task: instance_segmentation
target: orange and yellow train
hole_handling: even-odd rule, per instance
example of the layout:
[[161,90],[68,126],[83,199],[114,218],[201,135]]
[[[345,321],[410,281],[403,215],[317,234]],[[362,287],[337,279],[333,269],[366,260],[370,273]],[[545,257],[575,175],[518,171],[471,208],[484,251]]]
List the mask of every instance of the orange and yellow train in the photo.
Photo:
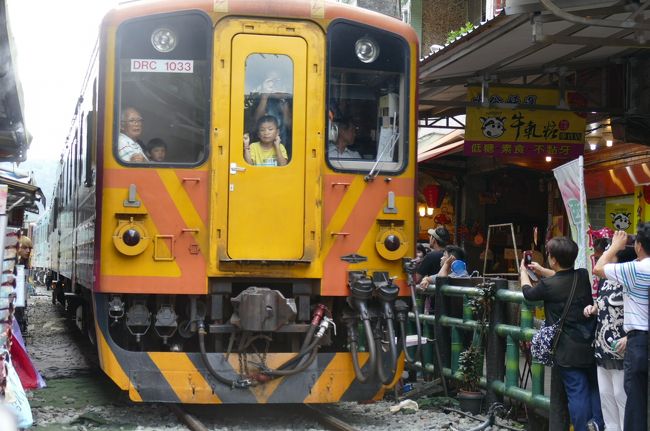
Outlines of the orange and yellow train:
[[401,376],[406,302],[398,298],[409,294],[407,259],[414,253],[416,150],[416,87],[417,37],[408,25],[377,13],[322,0],[164,0],[128,3],[113,10],[103,19],[96,58],[89,73],[64,153],[44,241],[49,241],[54,298],[66,305],[97,345],[102,370],[135,401],[199,403],[317,403],[377,398]]

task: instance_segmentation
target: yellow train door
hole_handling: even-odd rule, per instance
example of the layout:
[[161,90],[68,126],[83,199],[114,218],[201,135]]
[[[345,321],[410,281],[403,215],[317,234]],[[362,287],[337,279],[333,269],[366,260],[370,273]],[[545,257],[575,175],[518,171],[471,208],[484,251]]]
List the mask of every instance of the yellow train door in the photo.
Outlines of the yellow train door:
[[[308,40],[320,40],[315,34],[320,30],[309,24],[254,22],[225,23],[220,39],[218,26],[216,39],[218,47],[230,52],[222,58],[230,58],[230,62],[217,63],[215,82],[229,74],[230,85],[214,84],[228,94],[231,115],[221,123],[227,126],[227,137],[223,136],[219,140],[228,149],[223,154],[223,161],[227,161],[227,169],[216,174],[222,180],[226,179],[220,188],[228,198],[218,198],[218,204],[226,204],[228,212],[216,211],[226,216],[225,237],[218,240],[227,252],[218,254],[220,260],[248,260],[305,261],[314,257],[318,215],[314,212],[320,191],[312,185],[319,181],[317,168],[323,142],[314,130],[322,130],[323,119],[309,118],[311,113],[323,118],[323,77],[320,65],[308,67],[311,47]],[[215,90],[214,111],[220,116],[219,90]],[[230,41],[226,44],[223,36],[227,36]],[[300,33],[309,33],[307,39]]]

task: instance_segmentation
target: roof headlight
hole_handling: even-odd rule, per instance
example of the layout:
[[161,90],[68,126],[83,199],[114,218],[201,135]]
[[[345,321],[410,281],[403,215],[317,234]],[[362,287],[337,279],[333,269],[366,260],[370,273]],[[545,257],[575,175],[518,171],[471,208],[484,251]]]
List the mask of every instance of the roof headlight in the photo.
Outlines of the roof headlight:
[[159,28],[154,31],[151,36],[151,42],[154,48],[158,51],[162,53],[166,53],[172,51],[176,47],[177,43],[177,37],[176,33],[172,30],[168,28]]
[[380,52],[380,48],[377,42],[371,38],[364,36],[356,41],[355,46],[355,52],[359,60],[364,63],[371,63],[375,61],[378,57]]

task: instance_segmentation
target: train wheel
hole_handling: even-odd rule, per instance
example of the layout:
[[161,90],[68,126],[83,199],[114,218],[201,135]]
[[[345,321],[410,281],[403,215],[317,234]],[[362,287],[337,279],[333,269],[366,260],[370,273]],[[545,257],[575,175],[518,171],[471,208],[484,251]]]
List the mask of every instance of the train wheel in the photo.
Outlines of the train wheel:
[[83,304],[78,304],[75,310],[75,323],[79,330],[83,333],[86,325],[84,313]]
[[94,317],[91,304],[86,303],[84,307],[85,311],[84,315],[86,324],[85,323],[87,337],[92,345],[95,346],[97,345],[96,335],[94,321]]

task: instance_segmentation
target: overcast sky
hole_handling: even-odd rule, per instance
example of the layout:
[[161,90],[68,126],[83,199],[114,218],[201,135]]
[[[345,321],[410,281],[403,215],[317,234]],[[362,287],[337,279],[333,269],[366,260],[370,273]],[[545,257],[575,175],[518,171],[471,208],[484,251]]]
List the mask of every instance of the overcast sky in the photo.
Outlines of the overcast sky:
[[56,161],[59,157],[70,126],[76,101],[80,94],[82,82],[97,38],[99,25],[105,12],[115,4],[118,0],[7,0],[9,22],[14,39],[18,76],[23,88],[25,124],[33,139],[27,154],[28,161],[45,159]]

